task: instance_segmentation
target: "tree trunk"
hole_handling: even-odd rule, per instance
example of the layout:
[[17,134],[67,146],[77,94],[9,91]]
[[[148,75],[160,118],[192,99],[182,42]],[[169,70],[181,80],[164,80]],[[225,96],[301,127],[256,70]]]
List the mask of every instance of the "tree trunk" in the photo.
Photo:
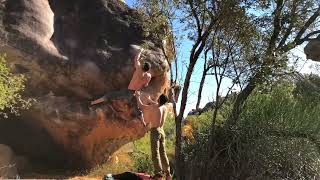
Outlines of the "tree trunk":
[[190,79],[195,65],[195,61],[193,58],[190,62],[183,87],[182,96],[179,114],[176,118],[176,147],[175,151],[176,159],[176,176],[177,180],[183,180],[186,178],[183,176],[184,168],[184,158],[182,152],[182,137],[181,130],[183,117],[183,113],[184,113],[187,100],[188,90],[190,83]]
[[257,80],[258,80],[260,76],[258,74],[252,78],[249,82],[247,86],[243,89],[237,97],[230,116],[229,115],[228,121],[227,123],[229,127],[233,125],[235,125],[238,120],[245,102],[249,96],[253,91],[255,88],[257,84]]
[[207,71],[203,71],[202,77],[200,83],[198,93],[198,97],[196,105],[196,108],[198,111],[199,107],[201,100],[202,93],[203,87],[206,77],[206,75]]

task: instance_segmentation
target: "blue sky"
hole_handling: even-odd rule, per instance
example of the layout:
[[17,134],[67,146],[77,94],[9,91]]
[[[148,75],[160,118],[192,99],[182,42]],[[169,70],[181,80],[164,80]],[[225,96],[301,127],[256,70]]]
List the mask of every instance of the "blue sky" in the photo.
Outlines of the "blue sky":
[[[191,79],[191,83],[189,88],[188,99],[188,100],[185,113],[188,113],[190,110],[195,108],[197,99],[199,85],[201,78],[203,66],[202,61],[198,61],[194,69],[194,72]],[[192,42],[186,38],[183,38],[179,43],[181,44],[179,48],[178,49],[177,55],[179,64],[178,81],[179,79],[182,85],[186,72],[186,67],[188,63],[189,59],[190,51],[192,47]],[[203,107],[207,102],[213,101],[213,95],[215,92],[213,91],[215,86],[214,79],[211,77],[207,77],[206,80],[202,95],[202,99],[199,107]],[[135,1],[133,0],[126,0],[127,4],[132,7]],[[174,27],[172,28],[176,29],[178,29],[182,26],[177,22],[176,22]],[[226,85],[223,89],[227,89]],[[178,107],[179,109],[179,105],[178,103]]]
[[[195,67],[194,72],[191,79],[191,83],[189,89],[188,100],[185,112],[185,115],[190,111],[195,108],[197,99],[197,94],[202,73],[203,64],[200,58]],[[189,59],[190,51],[192,47],[192,42],[187,39],[188,38],[183,38],[180,42],[180,46],[177,51],[179,52],[177,54],[179,66],[178,79],[180,79],[180,83],[182,84],[186,73],[186,67],[188,63]],[[317,73],[315,66],[320,64],[309,60],[306,60],[305,55],[303,52],[303,47],[306,45],[304,44],[298,47],[291,51],[294,56],[301,57],[297,64],[296,69],[297,70],[302,73]],[[214,97],[216,85],[214,80],[212,76],[208,76],[206,79],[206,82],[204,86],[200,107],[203,107],[207,103],[214,100],[213,96]],[[222,96],[227,90],[231,83],[230,81],[226,80],[222,87]],[[182,26],[178,23],[174,23],[173,30],[178,29]],[[126,0],[127,4],[132,7],[135,0]],[[176,31],[181,32],[182,31]],[[179,109],[179,103],[178,106]]]

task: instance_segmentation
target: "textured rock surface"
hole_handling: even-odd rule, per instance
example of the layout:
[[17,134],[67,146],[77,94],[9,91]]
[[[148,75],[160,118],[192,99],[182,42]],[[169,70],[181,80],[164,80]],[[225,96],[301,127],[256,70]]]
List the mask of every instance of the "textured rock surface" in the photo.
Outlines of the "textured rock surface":
[[[0,0],[0,35],[1,51],[7,54],[9,63],[14,67],[16,72],[24,74],[27,78],[25,95],[37,99],[33,108],[23,113],[19,120],[8,122],[0,122],[0,132],[17,132],[15,137],[0,137],[0,143],[5,142],[22,154],[41,161],[53,161],[70,162],[74,165],[74,161],[79,161],[81,167],[91,167],[103,161],[122,145],[144,135],[147,130],[138,119],[136,103],[130,92],[126,90],[134,70],[132,62],[131,44],[146,44],[148,48],[142,56],[142,61],[149,61],[152,65],[151,72],[153,76],[149,86],[145,90],[155,97],[159,96],[168,86],[167,62],[163,58],[163,54],[155,45],[145,38],[139,14],[118,0],[40,0]],[[106,103],[93,107],[89,107],[89,102],[105,94],[110,93],[110,100]]]
[[305,46],[304,51],[306,55],[307,59],[310,59],[314,61],[319,61],[320,63],[320,39],[317,39],[309,41],[309,43]]
[[15,159],[15,156],[13,152],[10,147],[6,146],[7,145],[0,144],[0,179],[10,178],[14,178],[18,177],[17,167],[16,166],[17,164],[14,159]]

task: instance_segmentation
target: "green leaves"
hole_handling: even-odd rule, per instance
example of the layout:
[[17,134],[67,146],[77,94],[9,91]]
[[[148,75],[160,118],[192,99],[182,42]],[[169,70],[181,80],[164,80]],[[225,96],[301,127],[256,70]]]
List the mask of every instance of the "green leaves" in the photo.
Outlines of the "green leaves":
[[13,74],[7,64],[5,58],[7,57],[4,55],[0,55],[0,115],[7,117],[8,112],[16,114],[20,113],[19,112],[19,110],[28,108],[31,104],[31,99],[27,100],[22,97],[21,92],[22,94],[24,87],[25,77],[22,75]]
[[[210,120],[213,113],[206,113],[199,116],[191,116],[187,117],[187,123],[192,123],[194,137],[195,139],[193,144],[187,144],[185,151],[188,162],[194,163],[189,168],[194,174],[199,173],[196,177],[202,177],[203,174],[213,174],[220,179],[230,179],[231,176],[235,179],[317,179],[320,175],[320,123],[319,119],[320,115],[320,101],[308,104],[295,95],[296,88],[292,81],[282,80],[272,85],[272,88],[268,91],[260,91],[259,87],[249,98],[238,122],[233,128],[220,127],[220,123],[215,125],[218,127],[214,137],[214,142],[212,147],[208,147],[208,130],[210,126]],[[224,115],[232,105],[229,101],[223,105],[220,115]],[[307,93],[302,95],[303,97],[316,98],[319,96]],[[311,80],[316,84],[320,83],[319,76],[316,80]],[[223,116],[219,116],[222,122],[227,119]],[[199,172],[194,168],[207,169]],[[301,91],[306,88],[304,86]],[[211,152],[207,150],[211,148]]]
[[294,96],[298,99],[303,103],[311,105],[312,104],[316,105],[319,104],[320,100],[320,78],[318,75],[310,74],[311,75],[306,75],[300,79],[299,79],[293,92]]

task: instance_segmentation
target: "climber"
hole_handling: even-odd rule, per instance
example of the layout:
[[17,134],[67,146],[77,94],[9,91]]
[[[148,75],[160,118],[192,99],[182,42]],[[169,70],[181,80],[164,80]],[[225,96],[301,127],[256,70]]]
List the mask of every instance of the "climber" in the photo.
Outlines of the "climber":
[[165,147],[165,134],[163,128],[164,123],[170,107],[171,103],[167,103],[169,98],[163,94],[158,98],[158,103],[154,103],[151,98],[146,98],[145,102],[142,102],[141,98],[141,93],[138,91],[136,91],[135,95],[137,98],[138,103],[143,112],[144,118],[146,122],[151,128],[150,136],[151,144],[152,159],[155,171],[155,175],[161,178],[164,174],[167,180],[171,179],[169,162],[166,154]]
[[133,91],[140,90],[148,85],[151,79],[151,74],[149,71],[151,66],[150,63],[146,62],[143,63],[143,66],[141,66],[140,58],[141,54],[143,51],[143,49],[137,49],[138,53],[137,54],[133,60],[134,60],[135,71],[129,84],[128,89]]
[[[142,67],[141,68],[141,64],[139,60],[142,52],[143,52],[143,49],[138,49],[134,48],[137,52],[133,60],[134,60],[135,71],[128,87],[128,89],[132,91],[133,94],[135,91],[145,87],[148,86],[149,83],[151,79],[151,75],[149,71],[151,66],[150,63],[146,62],[144,63]],[[108,97],[104,96],[94,101],[91,101],[91,105],[95,105],[103,102],[107,100],[107,98]]]

